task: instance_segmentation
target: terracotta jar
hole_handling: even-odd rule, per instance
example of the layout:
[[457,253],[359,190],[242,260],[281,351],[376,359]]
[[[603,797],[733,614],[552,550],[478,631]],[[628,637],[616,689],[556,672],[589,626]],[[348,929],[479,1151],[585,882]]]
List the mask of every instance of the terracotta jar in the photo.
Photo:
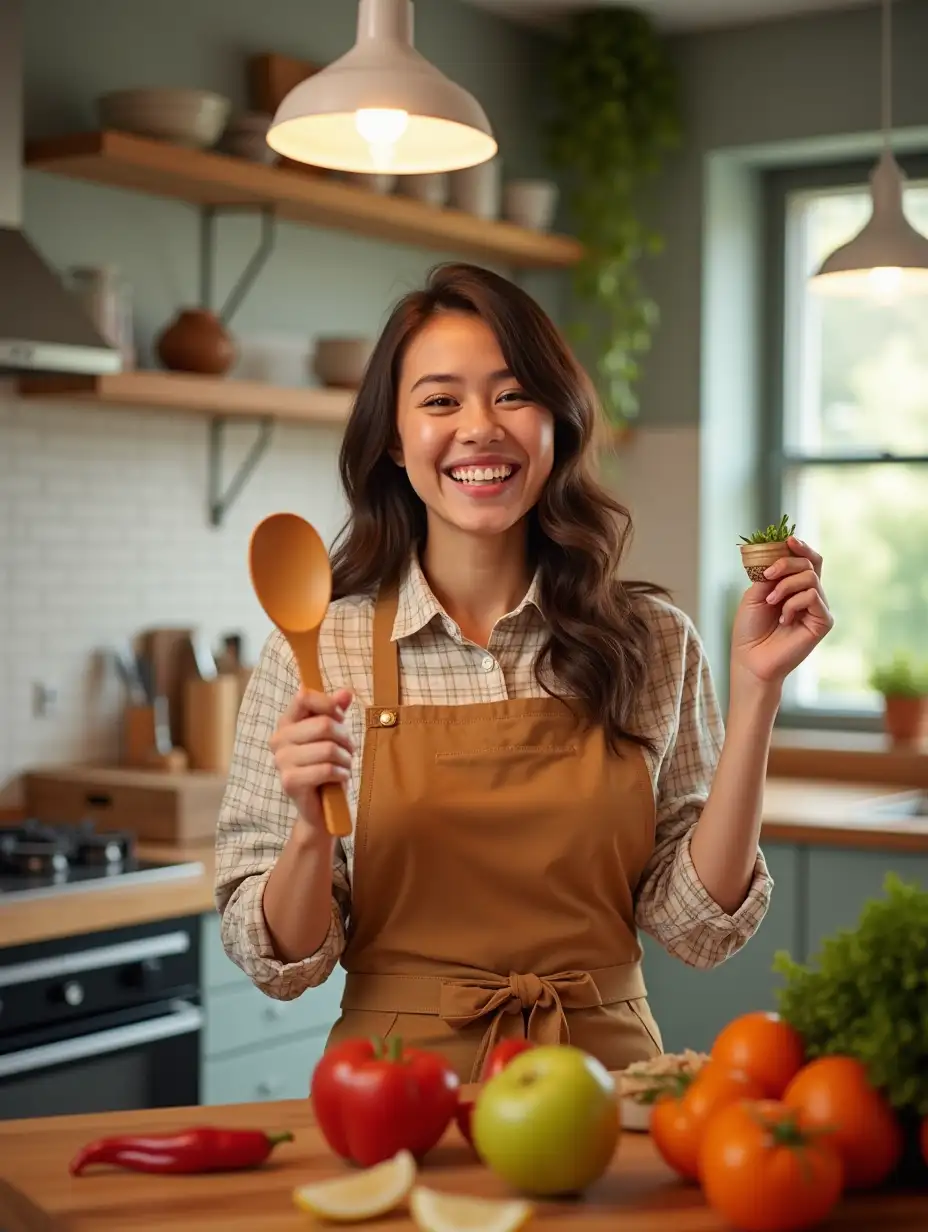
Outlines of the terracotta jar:
[[225,374],[236,360],[237,352],[235,341],[214,313],[204,309],[183,308],[157,339],[157,353],[164,366],[170,370],[217,376]]
[[903,743],[916,742],[928,734],[928,697],[891,695],[884,697],[884,729],[894,743]]

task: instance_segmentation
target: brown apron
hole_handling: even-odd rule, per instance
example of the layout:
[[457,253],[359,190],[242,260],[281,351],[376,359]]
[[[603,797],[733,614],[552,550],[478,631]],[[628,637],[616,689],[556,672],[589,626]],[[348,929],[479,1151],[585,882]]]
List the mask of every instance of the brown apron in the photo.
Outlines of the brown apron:
[[655,807],[650,775],[639,749],[630,743],[611,753],[599,728],[585,725],[565,702],[548,698],[456,705],[400,705],[398,647],[391,641],[398,599],[395,589],[378,597],[373,624],[373,703],[368,709],[356,823],[350,923],[342,962],[347,974],[341,1013],[327,1044],[357,1036],[390,1035],[446,1055],[463,1081],[476,1080],[488,1050],[500,1039],[518,1036],[542,1043],[572,1042],[614,1071],[661,1052],[660,1035],[647,1003],[634,920],[633,893],[654,845]]

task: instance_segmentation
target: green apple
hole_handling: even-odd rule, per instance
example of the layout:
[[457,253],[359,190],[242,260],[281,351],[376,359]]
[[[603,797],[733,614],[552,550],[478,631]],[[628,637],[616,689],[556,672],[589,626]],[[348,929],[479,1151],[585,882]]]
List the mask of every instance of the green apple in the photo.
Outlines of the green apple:
[[575,1046],[538,1046],[514,1058],[505,1068],[482,1086],[476,1097],[471,1126],[475,1149],[485,1164],[508,1183],[526,1194],[541,1197],[581,1193],[604,1173],[612,1160],[621,1132],[618,1100],[614,1081],[601,1062]]

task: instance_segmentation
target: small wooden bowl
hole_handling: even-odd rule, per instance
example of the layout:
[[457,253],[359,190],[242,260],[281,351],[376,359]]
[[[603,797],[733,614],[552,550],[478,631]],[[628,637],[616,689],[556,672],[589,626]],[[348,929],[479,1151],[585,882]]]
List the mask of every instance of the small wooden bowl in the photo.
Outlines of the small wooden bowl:
[[783,557],[793,555],[786,541],[778,541],[755,544],[741,544],[740,548],[743,565],[748,576],[752,582],[760,582],[765,580],[764,571],[777,560]]

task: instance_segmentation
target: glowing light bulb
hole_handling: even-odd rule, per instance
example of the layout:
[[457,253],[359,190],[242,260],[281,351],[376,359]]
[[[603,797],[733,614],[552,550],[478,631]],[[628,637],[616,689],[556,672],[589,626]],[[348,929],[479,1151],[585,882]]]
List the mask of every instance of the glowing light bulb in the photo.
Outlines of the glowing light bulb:
[[901,268],[887,266],[883,267],[875,267],[867,273],[868,289],[874,298],[883,303],[890,303],[899,297],[903,283],[903,272]]
[[392,164],[395,143],[401,138],[407,129],[409,117],[406,111],[394,109],[360,109],[355,114],[355,125],[358,133],[368,144],[375,171],[389,171]]

